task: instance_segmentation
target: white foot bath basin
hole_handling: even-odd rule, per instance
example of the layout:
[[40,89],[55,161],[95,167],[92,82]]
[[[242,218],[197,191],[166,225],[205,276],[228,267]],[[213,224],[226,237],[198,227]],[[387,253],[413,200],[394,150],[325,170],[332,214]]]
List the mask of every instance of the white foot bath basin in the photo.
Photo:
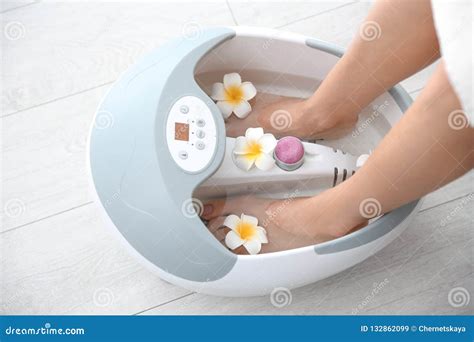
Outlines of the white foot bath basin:
[[253,82],[259,93],[309,98],[344,52],[336,46],[308,37],[279,31],[240,27],[208,29],[192,37],[175,39],[145,57],[127,71],[111,89],[101,103],[91,129],[89,143],[89,164],[93,188],[108,225],[125,241],[130,250],[167,281],[191,290],[209,294],[227,296],[250,296],[267,294],[280,287],[291,289],[315,282],[340,272],[366,259],[393,241],[407,227],[417,210],[419,201],[408,204],[370,222],[367,226],[353,233],[331,241],[283,251],[253,255],[237,255],[216,239],[200,218],[193,205],[213,198],[261,192],[262,196],[284,199],[300,184],[297,196],[314,195],[345,180],[357,171],[359,156],[370,153],[390,129],[401,117],[412,101],[400,85],[383,94],[362,111],[356,128],[344,138],[328,141],[304,141],[304,163],[291,171],[276,166],[268,171],[253,169],[247,172],[236,167],[232,155],[236,137],[227,136],[225,123],[220,110],[209,96],[212,83],[221,82],[224,74],[238,71],[244,80]]

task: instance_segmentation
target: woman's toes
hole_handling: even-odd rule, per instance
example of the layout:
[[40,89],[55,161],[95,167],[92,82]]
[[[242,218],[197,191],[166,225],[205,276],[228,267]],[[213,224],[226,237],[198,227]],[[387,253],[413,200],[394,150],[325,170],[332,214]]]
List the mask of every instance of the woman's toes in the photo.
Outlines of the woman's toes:
[[201,212],[201,217],[204,219],[209,220],[212,214],[213,210],[213,204],[211,203],[206,203],[203,207],[202,214]]
[[221,200],[213,200],[205,202],[200,217],[208,221],[212,219],[216,218],[222,215],[223,209],[224,211],[225,200],[219,199]]
[[209,231],[215,236],[217,240],[223,243],[224,243],[225,237],[227,233],[230,229],[224,226],[223,227],[224,220],[225,222],[225,217],[221,216],[216,218],[209,221],[208,226]]
[[207,223],[208,228],[211,232],[211,233],[215,234],[218,229],[222,227],[225,219],[224,217],[219,217],[209,220],[208,225]]
[[[207,225],[209,230],[215,237],[215,238],[227,248],[226,244],[225,243],[225,238],[227,234],[230,230],[230,228],[223,226],[223,223],[225,219],[225,217],[221,216],[216,218],[209,221],[208,225]],[[248,254],[248,253],[244,246],[241,246],[231,251],[236,254],[243,255]]]
[[233,250],[232,252],[239,255],[246,255],[250,254],[248,252],[243,245]]

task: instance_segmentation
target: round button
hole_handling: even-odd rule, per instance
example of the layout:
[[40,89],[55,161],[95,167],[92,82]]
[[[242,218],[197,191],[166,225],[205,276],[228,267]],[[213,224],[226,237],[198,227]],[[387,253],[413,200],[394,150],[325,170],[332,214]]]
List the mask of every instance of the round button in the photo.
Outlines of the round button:
[[202,130],[197,130],[196,133],[197,138],[200,138],[201,139],[205,137],[205,132]]
[[197,119],[196,123],[198,127],[204,127],[206,123],[203,119]]
[[203,150],[205,147],[205,145],[203,141],[197,141],[196,144],[196,148],[199,150]]
[[188,158],[188,152],[186,151],[180,151],[179,154],[179,158],[184,160]]
[[185,105],[182,105],[180,108],[180,112],[184,114],[187,114],[189,111],[189,107]]

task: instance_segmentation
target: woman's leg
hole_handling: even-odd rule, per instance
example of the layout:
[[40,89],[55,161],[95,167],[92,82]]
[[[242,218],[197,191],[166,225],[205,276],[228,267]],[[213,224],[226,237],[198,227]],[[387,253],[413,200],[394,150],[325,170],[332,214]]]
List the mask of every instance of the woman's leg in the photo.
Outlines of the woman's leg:
[[368,218],[382,214],[429,193],[446,184],[474,167],[473,138],[474,129],[468,126],[459,101],[448,80],[443,64],[440,64],[426,87],[398,124],[390,131],[360,170],[345,182],[314,197],[281,201],[275,201],[258,198],[258,195],[213,201],[205,205],[203,217],[211,221],[225,215],[246,213],[257,217],[267,228],[269,240],[268,250],[282,249],[281,242],[278,247],[272,246],[272,234],[280,235],[283,230],[291,234],[287,238],[288,248],[296,242],[300,244],[305,242],[295,237],[306,235],[309,243],[339,237],[364,224]]
[[[310,236],[321,234],[337,237],[345,234],[371,217],[388,212],[402,205],[419,198],[456,179],[474,167],[474,129],[469,126],[459,101],[449,82],[443,64],[440,64],[426,87],[398,124],[390,131],[359,171],[345,182],[317,196],[293,203],[283,215],[277,215],[273,222],[278,226],[295,234],[305,233]],[[289,216],[302,217],[303,224],[296,224]],[[273,212],[278,204],[272,204],[268,209]],[[371,211],[369,205],[377,210]]]
[[[305,138],[328,138],[345,133],[353,127],[361,110],[378,96],[397,83],[430,64],[439,57],[439,48],[431,11],[430,0],[407,1],[401,0],[379,0],[375,4],[346,53],[331,71],[311,98],[303,101],[298,99],[280,101],[258,111],[256,121],[267,131],[277,135],[290,134]],[[278,110],[284,110],[290,113],[293,124],[284,132],[272,126],[272,114]]]

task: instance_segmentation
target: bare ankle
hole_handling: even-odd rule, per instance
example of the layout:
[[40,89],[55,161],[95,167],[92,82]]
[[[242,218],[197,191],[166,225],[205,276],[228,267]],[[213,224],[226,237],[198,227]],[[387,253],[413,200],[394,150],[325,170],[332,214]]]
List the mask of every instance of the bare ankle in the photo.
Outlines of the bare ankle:
[[359,118],[357,114],[341,112],[339,109],[335,108],[328,109],[324,106],[319,105],[314,99],[310,98],[303,103],[302,106],[305,119],[306,118],[304,127],[305,133],[309,138],[318,138],[337,137],[353,128]]
[[337,187],[330,189],[310,199],[313,208],[312,212],[316,217],[314,219],[318,221],[318,226],[323,228],[325,233],[331,238],[338,238],[344,236],[356,227],[365,224],[364,220],[358,213],[357,206],[352,207],[346,200],[349,197],[344,194],[345,190],[342,184]]

